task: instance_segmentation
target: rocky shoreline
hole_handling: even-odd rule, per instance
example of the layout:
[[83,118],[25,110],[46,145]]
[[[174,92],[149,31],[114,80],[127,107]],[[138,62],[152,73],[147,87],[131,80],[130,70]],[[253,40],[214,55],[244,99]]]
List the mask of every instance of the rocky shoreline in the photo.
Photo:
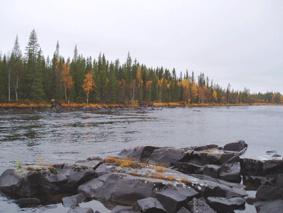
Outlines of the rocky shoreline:
[[[70,164],[34,165],[18,165],[17,168],[4,171],[0,177],[0,192],[13,200],[21,207],[29,207],[59,203],[69,208],[69,213],[80,212],[99,212],[94,208],[80,207],[80,204],[95,200],[98,204],[102,203],[105,207],[105,212],[121,213],[126,212],[164,213],[213,212],[232,212],[245,209],[246,203],[255,206],[257,212],[281,212],[283,208],[283,158],[277,155],[276,158],[264,161],[240,157],[247,150],[247,145],[243,140],[222,146],[212,145],[179,149],[171,147],[161,147],[145,146],[121,151],[117,156],[110,156],[103,159],[97,157],[93,157]],[[247,190],[256,190],[256,197],[248,196]]]

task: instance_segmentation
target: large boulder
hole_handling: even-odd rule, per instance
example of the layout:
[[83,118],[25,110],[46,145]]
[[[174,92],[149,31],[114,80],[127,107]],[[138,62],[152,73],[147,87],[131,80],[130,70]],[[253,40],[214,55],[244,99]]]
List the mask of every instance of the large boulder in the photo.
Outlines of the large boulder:
[[26,195],[30,195],[28,188],[29,187],[23,187],[25,183],[26,185],[24,178],[17,173],[16,170],[10,169],[8,169],[1,174],[0,179],[0,191],[1,191],[5,194],[13,198],[15,198],[22,197]]
[[121,151],[119,155],[123,157],[140,161],[144,161],[148,159],[155,149],[158,149],[158,147],[148,146],[139,146],[141,147],[136,147],[132,149],[125,149]]
[[256,199],[258,200],[265,201],[270,200],[283,199],[283,187],[282,187],[275,185],[264,184],[259,187],[256,193]]
[[240,197],[227,198],[221,197],[208,197],[207,200],[209,205],[218,212],[221,213],[235,212],[233,211],[236,209],[243,209],[245,204],[245,199]]
[[211,208],[206,202],[204,198],[196,199],[198,198],[193,198],[192,201],[191,201],[188,203],[190,211],[193,213],[203,213],[201,212],[210,213],[216,213],[216,211]]
[[169,187],[171,188],[164,189],[156,193],[156,197],[168,212],[171,213],[177,212],[180,208],[186,205],[186,203],[194,197],[198,195],[198,192],[191,188],[175,187],[176,188]]
[[282,199],[278,199],[278,200],[269,201],[265,201],[257,202],[255,203],[256,209],[258,213],[277,213],[282,212],[283,208],[283,201]]
[[236,142],[226,144],[225,146],[224,144],[224,149],[225,151],[229,151],[240,152],[245,150],[248,146],[246,142],[241,140]]
[[0,177],[0,188],[1,192],[15,199],[24,198],[35,198],[39,199],[43,203],[56,203],[61,201],[62,197],[77,193],[76,192],[78,186],[96,176],[94,167],[89,167],[82,165],[54,164],[56,165],[40,165],[38,166],[34,165],[30,165],[24,166],[19,170],[6,170]]
[[67,213],[97,213],[95,212],[90,208],[74,207],[76,208],[70,208]]
[[161,204],[157,199],[152,197],[148,197],[137,201],[135,208],[138,211],[145,213],[165,213],[167,212]]
[[63,204],[65,207],[69,207],[73,208],[79,205],[79,203],[80,203],[86,200],[86,197],[82,194],[75,194],[77,195],[67,196],[69,197],[64,197],[62,200]]
[[145,179],[136,177],[130,175],[113,173],[111,174],[107,174],[99,177],[79,186],[78,191],[83,194],[87,197],[93,199],[93,198],[101,200],[106,202],[110,202],[121,205],[133,205],[137,200],[152,196],[153,192],[157,185],[161,184],[161,181],[157,182],[151,182]]
[[224,165],[221,169],[219,173],[219,178],[220,178],[227,181],[239,183],[241,182],[241,169],[240,162],[235,162],[233,163],[229,163]]
[[149,158],[149,162],[155,164],[166,166],[168,167],[175,164],[177,162],[181,160],[185,155],[185,151],[182,149],[169,148],[165,147],[166,148],[161,148],[155,149]]

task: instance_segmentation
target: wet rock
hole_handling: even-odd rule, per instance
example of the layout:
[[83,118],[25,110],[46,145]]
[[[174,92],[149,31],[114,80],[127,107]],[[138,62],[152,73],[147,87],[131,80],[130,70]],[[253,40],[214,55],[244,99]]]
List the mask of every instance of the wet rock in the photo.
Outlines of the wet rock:
[[24,182],[24,178],[19,175],[18,175],[16,171],[12,169],[7,169],[9,170],[4,171],[0,177],[0,190],[5,194],[6,194],[11,197],[14,198],[22,197],[26,195],[26,193],[28,197],[29,193],[27,189],[26,191],[22,186]]
[[224,150],[227,151],[234,151],[239,152],[247,148],[248,145],[247,144],[245,141],[239,140],[241,141],[226,144],[225,146],[224,144]]
[[82,194],[76,194],[76,195],[65,197],[62,199],[63,204],[65,207],[69,207],[73,208],[77,206],[78,206],[78,204],[86,200],[86,197]]
[[247,196],[247,194],[242,185],[238,184],[235,184],[209,177],[206,177],[202,175],[197,175],[199,176],[194,175],[199,178],[200,178],[200,184],[196,186],[193,186],[196,188],[201,192],[203,196],[207,197],[211,196],[214,197],[225,197],[229,198],[234,197],[243,197]]
[[246,158],[244,158],[240,160],[241,166],[241,172],[243,175],[256,176],[262,176],[263,174],[263,162],[259,160]]
[[89,159],[85,160],[76,161],[74,165],[82,168],[91,168],[95,170],[102,162],[102,160],[98,158],[87,158]]
[[129,206],[123,206],[117,205],[119,206],[115,206],[112,210],[111,213],[138,213],[138,212],[133,210],[133,208]]
[[218,176],[218,174],[220,170],[220,166],[211,164],[207,164],[209,165],[205,165],[203,169],[203,174],[206,175],[217,178]]
[[275,185],[264,184],[259,187],[256,194],[256,199],[262,201],[270,200],[283,199],[283,187],[282,187]]
[[175,162],[174,168],[177,170],[186,174],[202,174],[203,172],[204,166],[202,165],[198,162],[177,162],[176,164]]
[[117,204],[124,205],[130,205],[134,204],[137,200],[152,196],[154,189],[158,183],[151,182],[144,179],[125,174],[121,174],[111,173],[113,174],[108,174],[101,176],[86,183],[78,187],[78,191],[83,194],[89,198],[94,198],[106,201],[110,201]]
[[279,173],[283,171],[283,160],[268,160],[263,162],[263,170],[264,174],[275,173]]
[[216,213],[216,211],[211,208],[206,202],[204,198],[196,199],[198,198],[193,198],[188,204],[189,208],[192,213],[203,213],[201,212],[210,213]]
[[107,174],[108,174],[114,171],[115,168],[112,166],[110,166],[106,164],[100,164],[95,170],[95,172],[97,176],[101,176]]
[[37,198],[21,198],[17,200],[16,203],[20,206],[18,207],[24,208],[31,207],[35,207],[41,204],[41,201]]
[[236,209],[243,208],[245,204],[245,199],[238,197],[231,198],[217,197],[207,197],[207,200],[210,206],[218,212],[220,213],[221,212],[225,213],[232,212]]
[[275,184],[280,187],[283,187],[283,173],[279,174],[276,176],[276,179]]
[[21,198],[32,197],[40,199],[44,203],[56,203],[61,201],[62,197],[67,196],[71,194],[75,194],[79,185],[83,183],[96,176],[94,169],[83,166],[83,167],[76,165],[70,165],[56,164],[58,165],[36,166],[30,166],[30,165],[23,167],[20,171],[12,170],[8,170],[3,173],[0,178],[0,190],[5,194],[13,198]]
[[[96,212],[94,212],[91,208],[87,208],[75,207],[77,208],[73,208],[69,209],[67,213],[96,213]],[[97,213],[100,213],[98,211]]]
[[145,213],[166,213],[166,210],[164,208],[156,198],[149,197],[137,201],[135,209],[138,211]]
[[176,213],[191,213],[187,208],[183,207]]
[[168,188],[160,191],[156,193],[156,197],[168,212],[171,213],[177,212],[182,206],[185,206],[188,201],[198,194],[194,189],[190,188],[186,189],[187,188],[176,187],[178,188]]
[[259,202],[255,203],[256,209],[258,213],[274,213],[272,212],[277,213],[282,212],[283,206],[283,201],[282,199],[278,199],[278,200],[269,201]]
[[149,162],[165,166],[169,167],[170,166],[181,160],[185,155],[185,151],[182,149],[168,148],[164,147],[166,148],[161,148],[155,149],[149,158]]
[[135,159],[133,160],[143,161],[148,159],[155,149],[158,149],[158,147],[148,146],[139,146],[141,147],[136,147],[132,149],[126,149],[121,151],[119,155],[124,157],[126,158]]
[[274,181],[274,177],[255,176],[243,176],[243,183],[245,186],[247,191],[248,190],[257,190],[259,186],[266,183],[270,183]]
[[240,162],[233,162],[235,163],[230,163],[223,166],[219,174],[219,178],[220,178],[227,181],[239,183],[241,182],[241,175],[240,177],[241,169]]

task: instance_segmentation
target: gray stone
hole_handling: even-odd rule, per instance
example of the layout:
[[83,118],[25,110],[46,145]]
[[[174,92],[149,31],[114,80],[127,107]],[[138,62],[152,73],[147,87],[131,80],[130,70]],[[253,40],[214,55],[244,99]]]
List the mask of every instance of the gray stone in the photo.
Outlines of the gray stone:
[[87,208],[75,207],[77,208],[73,208],[69,209],[67,213],[94,213],[94,212],[91,208]]
[[151,197],[149,197],[137,201],[135,209],[141,212],[146,213],[166,213],[166,211],[159,201],[155,198]]
[[244,207],[245,203],[245,199],[238,197],[229,198],[219,197],[207,197],[207,200],[210,206],[214,208],[217,212],[224,212],[222,213],[232,212],[236,209],[239,209]]
[[82,194],[76,194],[76,195],[65,197],[62,199],[63,204],[65,207],[69,207],[73,208],[77,206],[78,206],[78,204],[86,200],[86,197]]
[[281,199],[277,199],[279,200],[267,201],[261,202],[257,202],[255,203],[256,209],[258,213],[278,213],[283,211],[283,200]]
[[198,198],[193,198],[192,201],[191,201],[188,203],[190,211],[193,213],[216,213],[216,211],[214,210],[206,203],[204,198],[196,199]]
[[221,170],[220,169],[219,178],[220,178],[227,181],[239,183],[241,182],[241,175],[240,177],[241,169],[240,162],[233,162],[235,163],[230,163],[223,166]]

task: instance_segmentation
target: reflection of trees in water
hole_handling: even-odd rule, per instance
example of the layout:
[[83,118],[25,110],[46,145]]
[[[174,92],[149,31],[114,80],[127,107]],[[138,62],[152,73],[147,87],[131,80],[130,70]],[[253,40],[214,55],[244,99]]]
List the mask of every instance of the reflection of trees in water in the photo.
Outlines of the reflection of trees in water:
[[42,136],[41,135],[40,130],[43,126],[40,121],[42,117],[41,115],[35,114],[28,114],[24,115],[13,115],[11,116],[6,118],[2,124],[1,132],[2,138],[0,141],[22,141],[26,142],[27,146],[33,146],[38,144],[37,139]]

